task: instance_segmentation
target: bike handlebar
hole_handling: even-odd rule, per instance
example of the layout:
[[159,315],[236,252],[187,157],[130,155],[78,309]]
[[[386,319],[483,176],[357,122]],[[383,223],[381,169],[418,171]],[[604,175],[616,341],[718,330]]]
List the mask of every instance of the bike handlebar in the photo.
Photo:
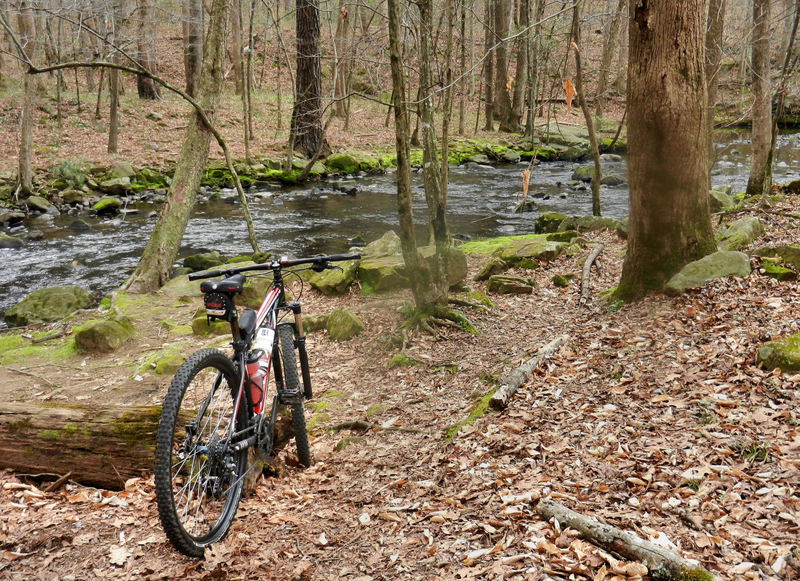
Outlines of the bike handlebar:
[[231,276],[234,274],[242,272],[268,270],[279,269],[306,264],[310,264],[323,269],[327,267],[329,262],[334,262],[361,259],[361,253],[352,253],[349,254],[320,255],[308,258],[290,259],[283,258],[279,260],[266,263],[232,268],[221,270],[206,271],[197,273],[191,273],[187,276],[190,281],[221,276]]

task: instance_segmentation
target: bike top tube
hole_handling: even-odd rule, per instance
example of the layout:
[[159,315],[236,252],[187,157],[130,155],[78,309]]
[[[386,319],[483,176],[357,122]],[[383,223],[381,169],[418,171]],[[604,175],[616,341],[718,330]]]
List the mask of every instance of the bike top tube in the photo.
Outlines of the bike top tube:
[[280,260],[259,264],[215,270],[189,274],[187,278],[191,281],[220,276],[231,276],[238,273],[254,271],[265,271],[270,270],[278,272],[285,268],[307,264],[324,269],[329,262],[334,262],[359,259],[362,255],[358,253],[346,254],[322,255],[307,258],[289,259],[283,256]]

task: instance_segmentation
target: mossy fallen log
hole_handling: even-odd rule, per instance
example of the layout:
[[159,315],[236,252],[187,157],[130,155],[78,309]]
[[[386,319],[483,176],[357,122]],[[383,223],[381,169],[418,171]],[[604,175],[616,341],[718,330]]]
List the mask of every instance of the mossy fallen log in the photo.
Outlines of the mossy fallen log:
[[121,406],[71,405],[55,403],[36,403],[6,402],[0,410],[0,468],[9,468],[18,472],[37,473],[47,472],[61,474],[72,472],[71,480],[108,489],[122,489],[126,479],[140,475],[152,469],[155,450],[155,435],[161,408],[156,406],[125,407]]

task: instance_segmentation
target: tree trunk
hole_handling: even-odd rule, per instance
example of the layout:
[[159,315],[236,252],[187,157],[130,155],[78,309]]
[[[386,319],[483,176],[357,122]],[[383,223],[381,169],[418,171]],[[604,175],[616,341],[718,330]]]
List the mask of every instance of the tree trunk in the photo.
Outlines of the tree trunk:
[[309,157],[314,156],[320,149],[322,158],[329,154],[330,148],[324,135],[322,121],[319,8],[318,0],[297,0],[296,17],[297,40],[295,101],[292,114],[291,124],[292,146],[298,152]]
[[608,89],[608,80],[611,70],[612,58],[617,51],[618,41],[620,33],[621,23],[623,19],[627,0],[618,0],[616,10],[613,12],[611,21],[607,32],[604,37],[598,81],[595,108],[595,114],[598,118],[602,117],[604,107]]
[[333,38],[335,60],[333,64],[335,81],[334,84],[334,97],[335,101],[334,110],[336,117],[345,118],[347,112],[345,100],[348,91],[347,86],[350,52],[348,46],[348,39],[350,30],[350,15],[346,5],[345,0],[339,0],[337,23],[334,40]]
[[533,29],[527,34],[527,40],[529,47],[529,57],[528,61],[529,67],[527,83],[527,88],[528,112],[525,133],[526,137],[533,137],[535,129],[535,121],[538,90],[540,62],[542,62],[541,55],[541,23],[544,16],[545,0],[536,0],[536,6],[534,20],[535,23]]
[[[167,198],[144,252],[133,274],[123,287],[130,291],[144,293],[154,291],[168,281],[179,246],[195,201],[201,178],[207,162],[211,132],[197,112],[193,111]],[[209,20],[210,25],[205,48],[198,92],[198,100],[203,109],[210,115],[216,110],[224,71],[225,41],[231,0],[213,0]]]
[[[18,168],[18,182],[19,192],[25,196],[33,195],[32,147],[33,139],[33,111],[35,104],[35,94],[36,88],[33,74],[24,73],[24,99],[21,117]],[[18,23],[21,45],[28,47],[30,59],[34,58],[36,47],[36,37],[35,22],[31,8],[27,2],[20,2],[18,6]]]
[[119,71],[115,69],[111,69],[108,73],[109,77],[109,94],[110,98],[109,111],[109,127],[107,148],[107,152],[111,154],[117,153],[118,147],[119,119]]
[[419,277],[419,259],[417,251],[412,209],[410,162],[410,126],[406,100],[405,73],[403,69],[401,41],[402,37],[402,23],[398,5],[399,0],[387,0],[388,12],[389,45],[393,91],[393,106],[395,118],[395,128],[397,163],[397,198],[399,225],[402,252],[411,283],[411,289],[416,303],[421,304],[425,282]]
[[[139,64],[145,69],[153,74],[157,74],[155,46],[155,39],[156,23],[153,0],[139,0],[139,8],[138,53]],[[140,99],[161,100],[160,86],[149,77],[137,75],[137,91]]]
[[514,118],[508,87],[509,80],[508,75],[508,42],[503,40],[509,35],[511,1],[507,0],[494,0],[495,11],[494,18],[495,42],[499,43],[495,50],[496,63],[495,68],[494,97],[494,112],[499,122],[499,130],[503,132],[515,132],[518,128],[518,122]]
[[[710,0],[706,31],[706,40],[705,44],[706,54],[706,71],[708,102],[708,116],[709,134],[713,135],[714,122],[718,88],[718,79],[721,61],[725,13],[727,0]],[[710,167],[713,167],[714,159],[714,148],[713,139],[709,141]],[[710,185],[710,171],[709,173],[709,189]]]
[[243,92],[243,83],[244,79],[243,66],[242,20],[241,15],[241,0],[233,0],[231,11],[230,26],[230,32],[228,38],[227,52],[232,68],[236,95],[241,95]]
[[182,0],[182,23],[184,54],[184,66],[186,85],[186,93],[192,97],[196,96],[199,83],[203,57],[204,17],[203,0]]
[[492,49],[495,43],[495,37],[493,25],[494,3],[497,0],[485,0],[484,25],[484,47],[485,57],[483,66],[485,99],[485,121],[484,130],[492,131],[494,127],[494,97],[493,93],[494,73],[494,65],[496,52]]
[[703,43],[708,2],[689,0],[633,0],[630,5],[629,31],[628,114],[628,175],[630,194],[630,209],[628,247],[617,295],[624,299],[638,298],[649,291],[661,290],[668,279],[684,265],[715,250],[708,199],[709,141]]
[[[513,90],[512,109],[512,113],[515,120],[519,123],[523,116],[525,101],[525,92],[527,85],[526,79],[528,72],[528,66],[527,61],[529,57],[528,43],[526,41],[526,37],[522,36],[517,39],[516,44],[516,77]],[[530,20],[530,0],[521,0],[519,8],[519,27],[523,29],[529,26]]]
[[770,71],[770,0],[753,0],[752,63],[752,86],[753,92],[752,121],[752,147],[750,173],[746,190],[747,196],[755,196],[769,193],[772,185],[771,170],[767,163],[771,140],[772,113],[771,108]]

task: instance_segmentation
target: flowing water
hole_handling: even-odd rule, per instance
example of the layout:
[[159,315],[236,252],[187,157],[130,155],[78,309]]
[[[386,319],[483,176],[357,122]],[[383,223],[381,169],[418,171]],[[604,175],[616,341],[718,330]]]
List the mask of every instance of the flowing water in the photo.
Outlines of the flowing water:
[[[69,227],[78,215],[40,216],[26,220],[26,227],[44,232],[43,240],[27,240],[22,249],[0,249],[0,313],[36,289],[73,283],[91,290],[98,297],[118,286],[132,272],[152,230],[159,204],[143,202],[134,204],[122,220],[82,216],[92,225],[87,232],[73,232]],[[346,182],[328,182],[303,188],[279,188],[247,192],[260,248],[280,255],[299,256],[343,251],[360,242],[376,239],[389,229],[398,228],[394,174],[362,177]],[[529,194],[537,205],[534,212],[514,213],[515,206],[521,201],[521,171],[527,163],[494,168],[472,164],[451,168],[448,199],[448,221],[454,237],[463,238],[532,233],[534,220],[540,212],[553,211],[569,215],[591,215],[590,190],[576,191],[567,186],[577,162],[546,162],[534,167]],[[219,198],[200,200],[181,243],[181,257],[212,248],[229,256],[251,253],[235,192],[223,192]],[[731,185],[734,192],[745,189],[749,166],[750,143],[746,138],[735,138],[717,147],[712,183]],[[800,134],[781,135],[774,174],[778,183],[800,177]],[[613,217],[627,216],[628,190],[625,185],[601,188],[602,215]],[[425,205],[420,176],[414,175],[414,213],[419,232],[425,233]],[[604,163],[604,174],[626,175],[625,160]],[[358,194],[350,196],[338,191],[335,186],[358,188]]]

